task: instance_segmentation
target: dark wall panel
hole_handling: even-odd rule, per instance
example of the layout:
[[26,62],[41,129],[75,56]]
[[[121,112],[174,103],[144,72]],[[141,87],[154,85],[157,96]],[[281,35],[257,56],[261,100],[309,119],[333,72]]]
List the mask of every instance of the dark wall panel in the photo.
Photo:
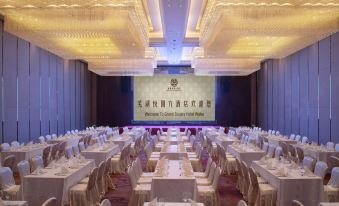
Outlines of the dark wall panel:
[[3,133],[5,142],[11,142],[17,139],[17,44],[18,38],[6,32],[4,32],[3,39],[3,50],[7,52],[3,52],[3,92],[4,90],[3,97],[4,106]]
[[40,115],[41,117],[40,110],[40,59],[40,49],[34,45],[30,44],[30,79],[29,84],[30,84],[29,88],[30,100],[30,115],[29,113],[30,121],[30,139],[32,140],[36,140],[40,135]]
[[318,107],[319,109],[318,100],[318,44],[313,44],[315,45],[310,46],[309,53],[309,137],[310,137],[312,141],[314,141],[318,142]]
[[339,38],[339,32],[335,34],[334,34],[331,39],[331,92],[331,141],[335,142],[339,142],[339,89]]
[[273,128],[273,73],[272,69],[273,65],[273,61],[268,61],[267,64],[267,128]]
[[300,76],[300,80],[299,84],[300,88],[300,95],[299,99],[300,103],[300,111],[299,115],[300,121],[300,134],[303,136],[308,136],[308,110],[309,106],[308,101],[308,82],[309,84],[308,78],[309,74],[308,73],[308,48],[306,48],[301,51],[300,56],[300,71],[299,69]]
[[276,60],[273,61],[272,70],[273,74],[272,87],[272,100],[273,104],[272,111],[272,119],[273,123],[272,128],[279,131],[279,126],[278,122],[279,118],[279,89],[278,91],[279,85],[278,71],[279,72],[278,66],[279,68],[278,61]]
[[299,53],[294,53],[296,54],[292,55],[291,62],[291,88],[291,108],[292,114],[291,112],[292,123],[291,132],[295,134],[300,134],[299,123],[299,95],[300,97],[299,90]]
[[57,65],[57,134],[64,134],[65,132],[65,127],[64,104],[64,63],[62,58],[57,57],[56,61]]
[[49,66],[50,70],[49,75],[49,113],[50,129],[50,133],[53,134],[57,134],[57,102],[57,58],[55,55],[51,54],[49,56]]
[[41,103],[41,135],[45,136],[46,135],[50,133],[49,110],[49,104],[50,102],[48,96],[49,98],[49,54],[48,52],[44,50],[40,50],[40,75],[41,73],[40,79],[41,83],[40,87]]
[[81,62],[77,61],[75,65],[76,66],[75,69],[75,128],[80,129],[81,127],[80,122],[81,108],[80,95],[81,97],[80,90],[80,78]]
[[285,76],[285,128],[284,130],[286,134],[290,134],[292,131],[292,111],[291,102],[292,96],[291,91],[292,93],[291,80],[292,80],[291,73],[292,68],[291,67],[291,57],[287,57],[286,59],[284,71],[285,70],[284,74]]
[[29,43],[21,39],[18,39],[18,140],[21,142],[28,142],[29,140],[29,133],[30,135],[29,128],[29,103],[30,99],[29,88],[29,78],[27,78],[29,75]]
[[85,115],[86,107],[85,109],[86,101],[85,83],[85,67],[83,63],[80,66],[80,104],[79,102],[80,108],[80,128],[83,129],[85,128],[86,119]]
[[65,132],[71,130],[71,109],[70,86],[70,62],[68,61],[67,60],[64,64],[64,112],[64,118]]
[[72,61],[69,62],[69,75],[70,79],[69,83],[70,99],[70,112],[71,122],[70,127],[72,130],[76,129],[76,93],[75,95],[76,89],[75,90],[76,82],[75,84],[76,76],[76,71],[75,66],[76,68],[76,62],[72,60]]
[[285,89],[284,70],[284,61],[280,60],[282,61],[279,60],[278,71],[279,86],[278,91],[278,110],[279,116],[278,121],[279,129],[278,129],[283,135],[285,132],[285,93]]
[[[3,117],[3,103],[2,99],[3,95],[3,85],[1,81],[0,86],[0,119],[1,122],[0,127],[0,140],[3,141],[3,123],[2,125]],[[3,23],[4,22],[0,21],[0,48],[4,48],[3,47]],[[2,80],[3,68],[3,53],[2,49],[0,49],[0,76]]]

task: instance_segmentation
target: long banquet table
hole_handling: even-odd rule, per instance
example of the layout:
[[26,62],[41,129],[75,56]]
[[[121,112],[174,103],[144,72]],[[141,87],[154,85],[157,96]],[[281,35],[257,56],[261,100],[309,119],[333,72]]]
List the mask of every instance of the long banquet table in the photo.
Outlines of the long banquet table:
[[233,155],[234,157],[240,161],[244,161],[247,165],[247,166],[251,166],[251,165],[253,161],[261,159],[264,155],[265,157],[265,152],[259,148],[251,147],[241,144],[237,145],[229,145],[227,148],[227,152]]
[[188,155],[186,150],[183,144],[178,144],[180,145],[165,145],[161,150],[160,154],[160,158],[165,157],[166,157],[171,160],[179,160],[181,158],[188,158]]
[[231,136],[221,135],[217,137],[216,137],[214,141],[222,146],[226,149],[227,149],[227,146],[232,144],[236,142],[239,142],[238,138],[234,137],[236,136]]
[[28,206],[28,203],[25,201],[2,201],[3,205],[4,206]]
[[[79,165],[79,168],[74,168],[71,166],[67,167],[70,173],[64,174],[60,173],[61,166],[58,168],[43,169],[44,174],[31,174],[23,177],[23,196],[30,206],[35,206],[42,205],[44,201],[51,197],[55,197],[58,201],[57,205],[66,205],[69,201],[68,196],[68,192],[71,187],[76,184],[81,180],[86,177],[95,166],[95,162],[92,160],[86,160],[86,162]],[[67,165],[66,163],[62,165]]]
[[254,161],[252,164],[252,168],[263,178],[271,185],[277,190],[277,206],[283,206],[290,205],[293,200],[298,200],[306,206],[317,206],[322,199],[323,189],[323,182],[321,178],[315,175],[309,176],[301,173],[302,169],[291,169],[288,164],[284,165],[280,163],[280,166],[284,166],[288,172],[287,177],[283,176],[278,173],[278,169],[268,169],[266,165],[260,163],[260,161]]
[[[155,176],[152,178],[151,191],[151,199],[154,199],[156,196],[158,199],[162,199],[166,202],[182,202],[184,197],[189,198],[193,200],[197,200],[197,186],[196,179],[193,175],[193,171],[192,167],[190,167],[190,171],[192,175],[184,175],[184,170],[182,166],[182,160],[168,160],[168,164],[167,168],[165,168],[167,175],[161,176],[157,176],[155,172]],[[159,169],[159,160],[155,171],[158,171]]]
[[108,141],[110,141],[119,146],[120,150],[122,150],[124,146],[125,146],[133,142],[133,138],[127,135],[122,135],[119,137],[112,138]]
[[301,148],[304,152],[304,156],[309,156],[318,160],[325,162],[330,166],[330,162],[328,160],[329,157],[332,156],[339,157],[339,151],[331,150],[328,149],[320,146],[316,146],[305,144],[307,145],[298,144],[296,144],[293,146]]
[[114,144],[110,145],[111,144],[106,144],[102,146],[89,146],[88,148],[81,152],[81,155],[85,157],[87,159],[94,159],[95,161],[96,166],[98,166],[101,162],[107,160],[105,159],[110,158],[116,154],[120,152],[120,150],[119,146]]
[[53,139],[46,141],[50,144],[56,144],[64,142],[66,142],[66,147],[69,147],[78,146],[79,140],[83,137],[76,135],[64,135],[66,136],[55,138],[57,139]]

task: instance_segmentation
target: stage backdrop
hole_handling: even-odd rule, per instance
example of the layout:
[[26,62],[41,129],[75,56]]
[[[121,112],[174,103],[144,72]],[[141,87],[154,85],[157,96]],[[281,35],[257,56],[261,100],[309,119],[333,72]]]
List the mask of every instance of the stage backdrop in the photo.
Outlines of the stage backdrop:
[[134,77],[134,121],[215,121],[215,77],[204,77],[189,75],[157,75],[152,77]]

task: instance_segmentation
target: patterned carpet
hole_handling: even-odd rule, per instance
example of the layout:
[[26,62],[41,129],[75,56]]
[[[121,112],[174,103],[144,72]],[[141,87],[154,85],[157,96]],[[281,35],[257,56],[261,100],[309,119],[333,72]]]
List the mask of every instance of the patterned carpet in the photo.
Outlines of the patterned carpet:
[[[104,197],[110,200],[113,206],[127,206],[132,189],[129,181],[128,174],[122,175],[113,175],[112,178],[113,182],[116,184],[117,188],[116,190],[108,192]],[[243,198],[241,194],[236,188],[236,182],[237,176],[226,175],[228,176],[221,176],[218,187],[218,191],[220,196],[220,200],[221,206],[236,206],[238,201]],[[207,162],[208,154],[205,148],[202,154],[202,159],[203,167],[204,169]],[[141,161],[144,168],[146,164],[146,156],[144,152],[140,152],[139,157]]]

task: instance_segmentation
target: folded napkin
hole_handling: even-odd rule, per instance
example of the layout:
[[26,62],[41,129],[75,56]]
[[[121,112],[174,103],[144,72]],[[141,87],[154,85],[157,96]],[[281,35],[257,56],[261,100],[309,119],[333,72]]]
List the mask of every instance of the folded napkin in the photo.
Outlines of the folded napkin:
[[62,166],[60,170],[60,173],[63,174],[68,174],[69,172],[69,170],[64,166]]

